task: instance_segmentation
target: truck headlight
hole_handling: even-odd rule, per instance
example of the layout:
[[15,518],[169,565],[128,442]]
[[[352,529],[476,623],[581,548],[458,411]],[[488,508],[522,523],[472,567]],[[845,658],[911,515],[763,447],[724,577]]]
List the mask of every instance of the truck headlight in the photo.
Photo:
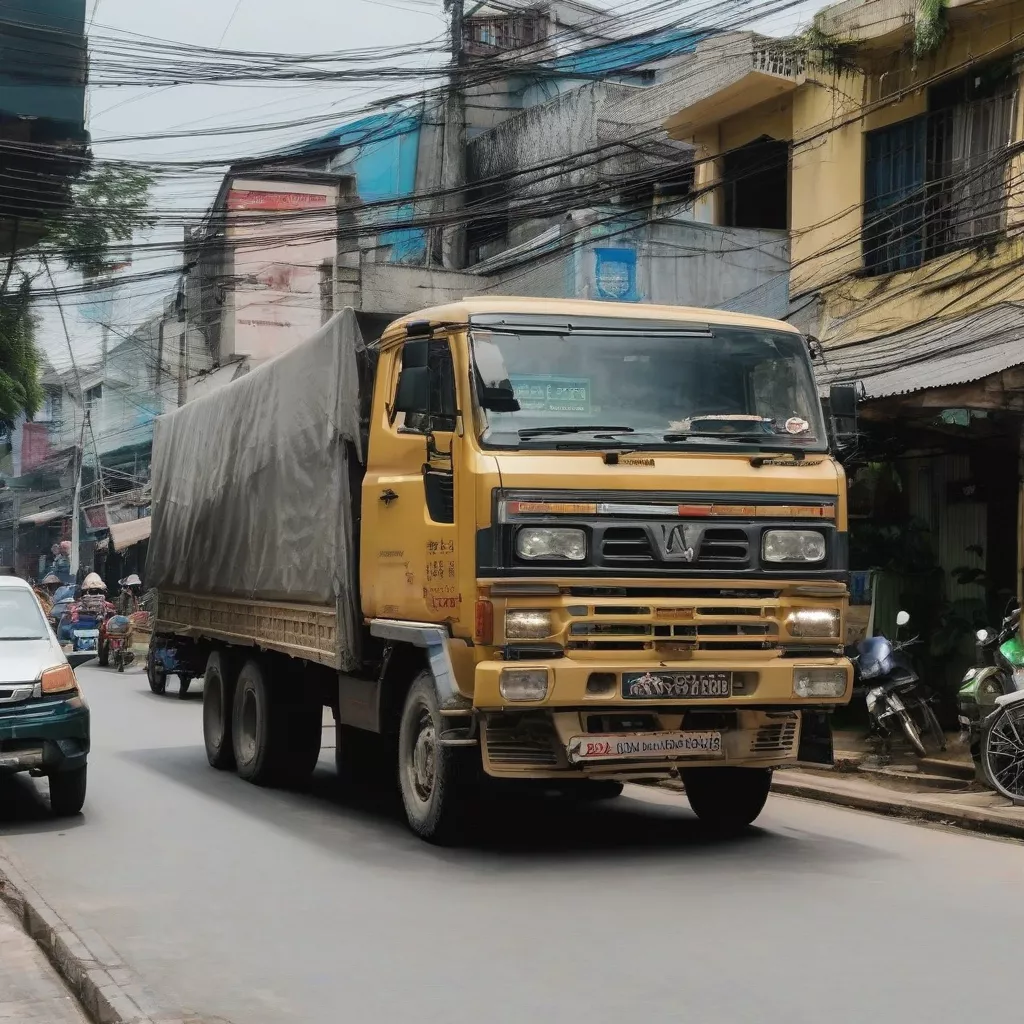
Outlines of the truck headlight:
[[813,638],[834,638],[839,636],[840,613],[838,609],[800,609],[794,611],[787,617],[786,624],[790,635],[794,637]]
[[847,675],[844,669],[799,669],[794,669],[793,690],[795,696],[803,698],[836,698],[845,695],[847,683]]
[[516,533],[516,551],[519,557],[525,560],[554,560],[583,561],[586,557],[586,538],[583,529],[567,528],[523,527]]
[[548,690],[548,671],[544,669],[508,668],[502,669],[499,680],[499,689],[502,696],[508,701],[540,701],[546,698]]
[[825,536],[818,531],[802,530],[770,530],[765,532],[762,543],[762,556],[764,561],[779,563],[809,563],[822,561],[826,554]]
[[553,632],[552,614],[548,610],[508,610],[505,615],[505,636],[507,640],[532,640],[549,638]]

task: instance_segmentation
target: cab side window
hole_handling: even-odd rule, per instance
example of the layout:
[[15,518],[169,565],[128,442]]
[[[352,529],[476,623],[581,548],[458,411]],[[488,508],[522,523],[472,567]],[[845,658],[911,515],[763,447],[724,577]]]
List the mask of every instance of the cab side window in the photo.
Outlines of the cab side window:
[[446,340],[417,340],[406,342],[403,349],[395,402],[395,413],[404,413],[404,423],[400,429],[419,433],[450,432],[455,431],[457,406],[454,367],[450,348]]

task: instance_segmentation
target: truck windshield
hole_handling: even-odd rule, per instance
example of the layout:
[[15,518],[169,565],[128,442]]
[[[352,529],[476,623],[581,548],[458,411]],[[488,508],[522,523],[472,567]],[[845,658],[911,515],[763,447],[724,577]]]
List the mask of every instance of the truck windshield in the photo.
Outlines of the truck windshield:
[[36,640],[46,638],[47,628],[38,600],[31,591],[7,588],[0,590],[0,641]]
[[613,329],[589,330],[472,329],[480,414],[479,434],[485,444],[497,447],[606,446],[620,441],[629,448],[707,446],[825,450],[826,440],[821,411],[803,338],[786,332],[716,326],[703,332],[653,330],[646,333],[634,322],[619,335]]

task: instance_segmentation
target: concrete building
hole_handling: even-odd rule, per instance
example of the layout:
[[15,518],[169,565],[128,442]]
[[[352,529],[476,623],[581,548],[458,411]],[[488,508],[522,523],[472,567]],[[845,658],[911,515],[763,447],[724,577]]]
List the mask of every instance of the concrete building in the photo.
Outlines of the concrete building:
[[821,339],[821,381],[860,379],[864,386],[864,467],[853,479],[851,547],[855,568],[890,570],[889,601],[916,604],[919,631],[936,633],[936,673],[954,678],[970,650],[971,626],[994,617],[1020,582],[1017,525],[1020,443],[1024,418],[1024,284],[1019,268],[1024,205],[1020,184],[1024,120],[1019,102],[1024,4],[1018,0],[962,0],[928,8],[911,0],[850,0],[819,12],[813,35],[797,41],[767,40],[748,35],[706,41],[697,48],[685,89],[658,86],[669,135],[696,148],[695,188],[712,224],[788,230],[792,252],[790,284],[791,319]]

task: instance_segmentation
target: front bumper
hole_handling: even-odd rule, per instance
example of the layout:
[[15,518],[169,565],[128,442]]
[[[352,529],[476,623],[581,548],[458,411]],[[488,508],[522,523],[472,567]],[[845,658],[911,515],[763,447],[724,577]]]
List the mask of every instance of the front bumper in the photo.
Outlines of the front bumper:
[[0,772],[5,774],[28,771],[38,774],[48,774],[76,769],[85,765],[90,747],[90,710],[79,693],[67,696],[39,698],[0,708]]
[[[797,658],[780,656],[752,658],[702,652],[699,656],[684,660],[653,662],[649,660],[601,659],[564,657],[546,660],[508,662],[500,659],[478,662],[475,673],[474,706],[482,710],[518,710],[593,707],[615,705],[633,710],[670,705],[681,710],[693,707],[726,707],[735,709],[774,706],[795,708],[845,705],[851,699],[853,678],[852,666],[847,659],[836,657]],[[718,699],[680,700],[622,698],[621,685],[623,672],[649,671],[658,672],[728,672],[743,679],[742,689],[734,688],[732,697]],[[532,702],[509,701],[499,692],[502,669],[545,669],[549,675],[548,693],[544,700]],[[794,670],[805,669],[838,669],[845,672],[847,681],[844,695],[830,698],[800,698],[793,693]],[[587,694],[587,684],[592,675],[615,675],[616,693]]]
[[[478,713],[484,769],[491,776],[549,778],[584,776],[611,778],[666,777],[681,767],[739,766],[774,767],[797,763],[800,747],[804,711],[825,709],[847,703],[852,691],[852,665],[843,658],[798,659],[709,656],[701,654],[685,661],[665,663],[568,657],[536,662],[487,660],[476,665],[474,706]],[[622,674],[647,669],[670,672],[730,672],[743,682],[742,691],[725,698],[673,699],[659,698],[639,699],[622,697]],[[501,670],[544,667],[550,680],[546,699],[532,702],[508,701],[499,690]],[[846,675],[846,691],[841,697],[804,699],[796,697],[793,690],[794,671],[803,668],[841,669]],[[715,736],[715,749],[695,747],[677,755],[653,756],[640,739],[661,736],[695,740]],[[582,738],[625,740],[623,756],[583,762],[576,755]],[[615,677],[614,693],[588,694],[587,682],[595,674]]]

